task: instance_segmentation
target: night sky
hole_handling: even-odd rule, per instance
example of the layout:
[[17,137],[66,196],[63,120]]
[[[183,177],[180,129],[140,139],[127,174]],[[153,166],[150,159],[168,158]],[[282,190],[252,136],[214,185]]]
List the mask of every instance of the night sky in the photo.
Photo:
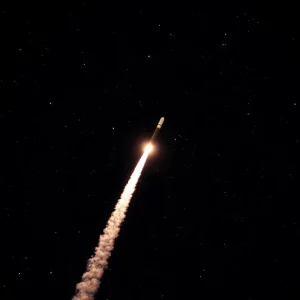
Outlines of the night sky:
[[297,164],[300,147],[299,124],[299,21],[295,12],[251,10],[233,11],[228,8],[198,9],[191,7],[165,8],[142,6],[105,8],[100,4],[83,3],[64,7],[20,7],[1,11],[0,126],[1,142],[0,195],[1,249],[0,298],[4,300],[19,299],[71,299],[109,217],[143,150],[142,146],[151,136],[159,119],[164,116],[165,122],[156,142],[156,151],[149,157],[128,210],[96,299],[206,299],[207,292],[222,291],[224,300],[236,293],[242,299],[258,299],[260,289],[272,293],[289,288],[299,295],[300,235],[299,198]]

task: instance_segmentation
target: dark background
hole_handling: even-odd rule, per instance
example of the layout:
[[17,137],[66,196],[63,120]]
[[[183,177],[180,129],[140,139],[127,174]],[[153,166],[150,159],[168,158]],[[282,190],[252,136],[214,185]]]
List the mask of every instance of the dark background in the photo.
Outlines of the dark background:
[[272,294],[288,288],[299,294],[299,272],[300,230],[297,158],[299,151],[299,24],[296,12],[276,9],[231,10],[229,6],[197,9],[189,6],[162,8],[153,5],[106,8],[100,4],[83,3],[62,7],[49,5],[13,7],[1,10],[0,122],[1,158],[0,178],[1,224],[1,250],[0,299],[71,299],[107,221],[130,175],[142,153],[142,146],[150,137],[160,117],[166,118],[156,145],[156,151],[149,157],[130,206],[96,299],[203,299],[207,292],[221,291],[226,300],[236,293],[240,299],[256,299],[260,289]]

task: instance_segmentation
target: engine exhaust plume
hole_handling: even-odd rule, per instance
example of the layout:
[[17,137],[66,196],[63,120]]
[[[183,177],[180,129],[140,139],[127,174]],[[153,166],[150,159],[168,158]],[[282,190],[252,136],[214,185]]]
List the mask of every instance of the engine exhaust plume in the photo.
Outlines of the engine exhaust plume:
[[114,247],[115,240],[119,233],[121,224],[125,218],[126,212],[143,168],[148,156],[150,150],[148,147],[145,151],[134,170],[119,200],[118,201],[112,214],[108,221],[103,233],[100,237],[98,245],[95,250],[95,255],[88,260],[87,271],[83,274],[81,282],[76,285],[76,293],[72,300],[93,300],[96,293],[101,283],[101,279],[108,264],[108,260]]

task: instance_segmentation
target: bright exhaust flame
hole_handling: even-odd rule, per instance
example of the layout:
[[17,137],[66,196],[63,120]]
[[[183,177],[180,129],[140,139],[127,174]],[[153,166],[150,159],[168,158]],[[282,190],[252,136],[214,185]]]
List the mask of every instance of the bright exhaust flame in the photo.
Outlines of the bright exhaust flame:
[[103,274],[108,265],[108,260],[114,247],[115,240],[118,236],[120,229],[120,227],[125,218],[125,215],[136,186],[149,153],[152,150],[149,144],[134,170],[111,216],[108,221],[103,233],[100,237],[98,245],[95,250],[95,255],[88,260],[87,271],[83,274],[81,282],[76,285],[76,294],[73,298],[73,300],[93,300],[96,293],[100,285]]
[[150,153],[153,149],[153,145],[151,144],[147,144],[145,148],[145,151],[148,151]]

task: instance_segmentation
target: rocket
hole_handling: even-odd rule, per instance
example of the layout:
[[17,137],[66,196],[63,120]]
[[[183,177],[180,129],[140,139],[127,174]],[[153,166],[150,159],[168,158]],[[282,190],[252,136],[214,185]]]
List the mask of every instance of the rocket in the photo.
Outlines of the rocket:
[[160,119],[154,132],[150,140],[149,144],[151,145],[153,143],[157,136],[162,126],[164,121],[164,117],[160,118]]

